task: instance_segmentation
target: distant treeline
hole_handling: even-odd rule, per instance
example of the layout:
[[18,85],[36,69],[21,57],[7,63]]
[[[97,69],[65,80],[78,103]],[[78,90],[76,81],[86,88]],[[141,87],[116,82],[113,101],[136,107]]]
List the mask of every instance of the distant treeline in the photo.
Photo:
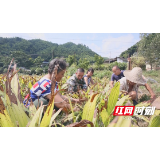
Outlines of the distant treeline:
[[25,67],[29,69],[30,68],[36,65],[40,65],[43,61],[47,61],[48,62],[52,59],[57,57],[59,58],[61,57],[66,58],[70,55],[75,55],[76,60],[87,58],[90,62],[90,63],[94,63],[95,61],[94,56],[98,54],[94,52],[87,46],[82,44],[77,45],[71,42],[70,42],[60,45],[46,41],[38,39],[30,40],[26,40],[18,37],[12,38],[4,38],[0,37],[0,65],[1,69],[7,68],[12,58],[14,57],[17,63],[18,67]]

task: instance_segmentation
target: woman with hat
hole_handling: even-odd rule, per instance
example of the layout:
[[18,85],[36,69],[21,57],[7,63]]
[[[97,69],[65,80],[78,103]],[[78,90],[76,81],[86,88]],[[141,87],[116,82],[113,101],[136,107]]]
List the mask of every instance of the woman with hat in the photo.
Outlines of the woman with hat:
[[125,77],[123,77],[123,78],[119,80],[120,84],[120,90],[122,90],[126,91],[133,101],[134,105],[138,104],[137,103],[138,97],[138,90],[139,86],[145,86],[145,87],[149,92],[151,96],[151,100],[150,101],[154,100],[156,96],[155,95],[151,88],[147,83],[143,76],[142,75],[142,69],[140,67],[136,67],[131,70],[125,70],[123,73]]

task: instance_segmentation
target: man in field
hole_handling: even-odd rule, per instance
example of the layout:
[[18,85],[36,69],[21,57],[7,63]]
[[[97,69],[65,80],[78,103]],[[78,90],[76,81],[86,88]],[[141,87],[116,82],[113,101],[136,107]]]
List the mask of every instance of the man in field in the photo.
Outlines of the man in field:
[[125,77],[123,77],[123,78],[119,80],[120,84],[120,90],[126,91],[126,93],[130,96],[133,101],[134,105],[138,104],[137,103],[138,97],[138,92],[139,86],[144,86],[149,92],[151,96],[151,98],[149,102],[152,102],[156,97],[150,86],[148,85],[146,81],[142,75],[142,69],[139,67],[135,67],[131,70],[127,70],[123,72],[123,73]]
[[[113,74],[112,74],[110,83],[110,87],[113,88],[114,84],[114,81],[116,81],[116,82],[122,78],[125,77],[123,73],[125,70],[119,70],[121,69],[117,66],[113,66],[112,70]],[[131,62],[131,58],[126,59],[128,60],[129,65],[129,69],[130,71],[132,67]]]
[[124,77],[124,73],[123,75],[124,70],[119,70],[121,69],[117,66],[114,66],[112,69],[113,74],[112,74],[110,83],[110,87],[113,88],[114,82],[114,81],[118,82],[117,81]]
[[85,90],[87,90],[87,86],[84,80],[84,76],[83,78],[84,74],[84,69],[83,68],[79,68],[76,72],[77,73],[73,74],[74,75],[67,80],[68,87],[68,91],[71,92],[76,92],[80,90],[80,89]]

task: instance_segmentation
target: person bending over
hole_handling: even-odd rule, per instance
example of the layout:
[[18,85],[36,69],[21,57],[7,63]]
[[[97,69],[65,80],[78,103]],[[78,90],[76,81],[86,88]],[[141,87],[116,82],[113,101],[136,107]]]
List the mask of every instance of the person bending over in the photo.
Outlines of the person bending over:
[[142,73],[142,69],[140,67],[136,67],[131,70],[127,70],[123,72],[125,77],[123,77],[123,78],[119,80],[120,84],[120,90],[126,91],[126,93],[130,96],[133,101],[134,105],[139,104],[137,103],[138,99],[138,92],[139,86],[145,86],[145,87],[149,92],[151,96],[151,98],[149,102],[152,102],[155,98],[156,97],[150,86],[149,86],[144,78],[143,79]]
[[[54,92],[55,93],[59,90],[58,85],[58,84],[61,80],[64,75],[65,74],[67,65],[66,62],[60,59],[54,59],[50,62],[48,70],[48,74],[47,74],[43,77],[37,82],[33,85],[30,91],[30,99],[28,100],[29,97],[29,94],[26,96],[23,102],[26,107],[30,107],[29,106],[31,102],[32,101],[36,108],[40,105],[41,101],[43,102],[43,105],[47,105],[48,104],[50,99],[51,99],[51,79],[52,73],[53,73],[56,66],[59,65],[57,70],[57,74],[55,78],[56,82]],[[61,95],[59,92],[55,95],[54,100],[54,107],[57,111],[59,108],[63,108],[62,112],[63,111],[66,112],[66,110],[70,110],[70,107],[67,96]],[[75,102],[79,102],[79,100],[77,99],[72,98],[71,101]],[[28,101],[28,103],[26,102]]]
[[72,93],[75,92],[77,92],[81,89],[86,91],[87,90],[87,86],[84,80],[84,76],[83,78],[84,74],[84,69],[82,68],[78,68],[80,69],[77,69],[76,73],[71,76],[67,81],[68,87],[68,91]]

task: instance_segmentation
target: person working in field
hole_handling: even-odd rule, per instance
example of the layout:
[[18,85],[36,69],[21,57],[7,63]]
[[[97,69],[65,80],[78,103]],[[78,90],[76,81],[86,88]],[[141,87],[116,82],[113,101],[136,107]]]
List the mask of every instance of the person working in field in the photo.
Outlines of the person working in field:
[[[31,99],[36,108],[40,103],[42,101],[44,105],[47,105],[49,101],[51,98],[51,79],[52,73],[53,73],[56,66],[59,65],[57,70],[57,74],[55,78],[56,82],[55,89],[54,88],[54,93],[55,93],[59,90],[58,88],[58,84],[61,80],[65,73],[67,65],[66,62],[60,59],[54,59],[50,62],[48,70],[48,74],[41,78],[38,82],[34,84],[30,91],[30,99],[28,103],[29,104],[26,104],[28,100],[29,94],[26,97],[23,103],[24,103],[24,105],[28,107],[30,105]],[[63,95],[63,96],[58,92],[55,96],[54,98],[55,106],[54,108],[57,110],[60,108],[65,108],[61,111],[65,111],[70,109],[70,106],[68,102],[68,98],[67,97]],[[79,102],[79,100],[77,99],[71,98],[71,101],[75,102]]]
[[142,69],[140,67],[136,67],[131,70],[127,70],[123,72],[123,73],[125,77],[124,77],[119,80],[120,84],[120,90],[122,90],[126,91],[127,94],[130,95],[130,96],[133,101],[134,105],[139,104],[137,103],[138,97],[138,90],[139,86],[145,86],[145,87],[149,92],[151,96],[151,98],[150,102],[156,98],[154,97],[156,97],[154,93],[150,87],[147,83],[145,79],[143,78],[142,73]]
[[92,81],[92,76],[94,72],[95,71],[91,68],[89,69],[88,70],[85,76],[84,75],[84,80],[87,86],[87,87],[91,84],[89,83],[94,84],[93,79]]
[[[110,83],[110,87],[113,88],[114,84],[114,81],[116,81],[116,82],[125,76],[124,75],[123,72],[126,70],[122,70],[117,66],[113,66],[112,70],[113,74],[112,74]],[[129,64],[130,64],[130,68],[129,66],[130,70],[132,67],[131,62],[131,58],[129,58],[127,59]]]
[[114,81],[118,82],[117,81],[124,77],[124,73],[123,75],[124,70],[119,70],[121,69],[117,66],[114,66],[112,69],[113,74],[112,74],[110,83],[110,87],[113,88],[114,82]]
[[77,69],[76,73],[67,80],[68,87],[68,91],[73,93],[74,92],[78,92],[81,88],[83,90],[87,90],[87,86],[84,80],[84,76],[83,78],[84,74],[84,69],[82,68],[78,68],[80,69]]

